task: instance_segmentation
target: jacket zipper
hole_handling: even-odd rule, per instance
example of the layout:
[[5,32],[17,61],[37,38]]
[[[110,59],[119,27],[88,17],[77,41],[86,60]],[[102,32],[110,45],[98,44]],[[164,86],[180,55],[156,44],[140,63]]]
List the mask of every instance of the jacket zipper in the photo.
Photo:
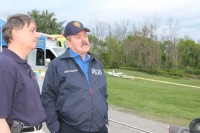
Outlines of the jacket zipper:
[[[93,97],[92,99],[93,92],[90,84],[90,86],[89,86],[88,84],[89,89],[90,87],[89,92],[91,96],[92,104],[92,116],[91,120],[90,131],[92,127],[93,115]],[[80,67],[73,58],[72,58],[77,67],[78,67],[79,71],[81,71],[81,73],[82,77],[86,80],[87,83],[87,80],[84,73],[83,72]],[[91,64],[91,62],[89,62],[89,64],[88,69],[89,70]],[[91,78],[89,77],[90,73],[88,70],[88,77]],[[91,80],[89,79],[88,79],[89,81]]]

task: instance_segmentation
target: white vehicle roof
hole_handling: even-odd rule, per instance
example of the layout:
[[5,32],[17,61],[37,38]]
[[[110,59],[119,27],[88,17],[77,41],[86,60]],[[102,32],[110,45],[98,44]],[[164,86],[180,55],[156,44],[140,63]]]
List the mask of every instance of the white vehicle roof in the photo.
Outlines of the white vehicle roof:
[[46,46],[58,46],[56,37],[51,36],[51,35],[39,32],[37,32],[41,35],[39,36],[45,36],[46,38]]

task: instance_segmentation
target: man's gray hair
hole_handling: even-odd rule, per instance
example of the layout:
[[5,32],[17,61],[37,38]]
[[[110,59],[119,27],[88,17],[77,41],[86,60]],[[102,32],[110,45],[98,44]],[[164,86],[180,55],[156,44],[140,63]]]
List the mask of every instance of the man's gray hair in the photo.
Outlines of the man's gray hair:
[[3,27],[3,37],[7,44],[10,43],[13,38],[12,37],[12,31],[14,28],[19,29],[21,29],[27,24],[28,27],[32,21],[35,25],[36,27],[36,23],[34,18],[28,15],[24,14],[16,14],[14,15],[13,15],[9,17],[8,18],[6,23]]
[[67,40],[71,41],[71,36],[70,35],[66,37]]

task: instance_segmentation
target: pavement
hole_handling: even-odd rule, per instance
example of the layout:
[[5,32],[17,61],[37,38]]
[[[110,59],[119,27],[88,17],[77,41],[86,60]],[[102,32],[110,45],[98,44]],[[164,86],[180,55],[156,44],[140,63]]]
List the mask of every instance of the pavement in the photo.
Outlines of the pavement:
[[[109,133],[168,133],[168,132],[167,128],[168,124],[162,123],[152,120],[142,117],[136,115],[132,113],[126,112],[125,113],[122,109],[115,107],[111,106],[113,107],[109,107],[109,128]],[[46,124],[43,124],[43,129],[45,132],[46,133],[50,133],[48,129],[47,128]]]

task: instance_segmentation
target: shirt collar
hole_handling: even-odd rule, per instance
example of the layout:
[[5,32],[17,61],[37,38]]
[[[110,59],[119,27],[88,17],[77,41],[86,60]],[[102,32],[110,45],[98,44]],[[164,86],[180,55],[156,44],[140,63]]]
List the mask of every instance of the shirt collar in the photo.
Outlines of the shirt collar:
[[4,53],[16,61],[16,62],[20,63],[24,63],[27,61],[25,60],[24,60],[17,55],[17,54],[7,48],[3,48],[3,52],[1,53]]
[[[81,56],[75,52],[70,49],[68,50],[71,57],[73,58],[80,57],[81,59]],[[86,54],[86,57],[84,61],[88,61],[90,59],[90,55],[88,54]]]

